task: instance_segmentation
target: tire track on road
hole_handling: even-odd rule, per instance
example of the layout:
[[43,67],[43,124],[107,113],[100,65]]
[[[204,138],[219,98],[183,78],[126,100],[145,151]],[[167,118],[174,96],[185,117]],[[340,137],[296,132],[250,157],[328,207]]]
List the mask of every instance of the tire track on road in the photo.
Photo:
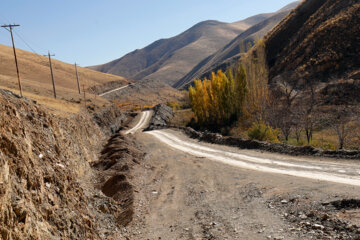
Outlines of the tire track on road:
[[141,112],[141,117],[139,121],[134,127],[130,129],[125,132],[126,136],[128,134],[132,134],[136,133],[139,129],[144,128],[149,119],[150,119],[151,115],[151,111],[144,111],[146,112]]
[[[237,167],[258,171],[279,174],[289,175],[293,176],[345,184],[349,185],[360,186],[360,177],[357,171],[359,171],[359,167],[353,166],[343,166],[325,163],[321,164],[319,163],[315,164],[306,162],[292,163],[284,161],[275,160],[249,156],[247,155],[224,151],[216,148],[215,144],[213,148],[211,148],[193,142],[189,143],[168,132],[157,130],[156,131],[148,132],[146,133],[153,136],[162,142],[173,148],[195,156],[202,157],[215,161]],[[353,175],[349,175],[350,171]]]

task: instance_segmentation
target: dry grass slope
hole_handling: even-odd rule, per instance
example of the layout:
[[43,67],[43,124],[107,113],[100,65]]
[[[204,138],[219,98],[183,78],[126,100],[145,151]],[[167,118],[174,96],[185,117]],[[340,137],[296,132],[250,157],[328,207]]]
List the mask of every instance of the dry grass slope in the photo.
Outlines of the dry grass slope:
[[267,60],[270,70],[269,75],[270,81],[273,78],[286,72],[294,72],[300,77],[318,82],[328,82],[333,78],[347,78],[360,69],[360,63],[358,54],[360,50],[360,34],[359,30],[360,18],[360,2],[351,0],[308,0],[303,2],[300,6],[270,33],[265,40],[267,49]]
[[[48,103],[53,107],[60,109],[65,102],[60,100],[69,101],[67,100],[79,101],[80,97],[78,92],[74,65],[68,64],[54,59],[53,61],[54,76],[56,84],[57,93],[59,101],[52,100],[53,94],[48,58],[34,54],[30,52],[19,49],[17,49],[17,53],[20,73],[24,95],[45,104]],[[11,47],[0,45],[0,87],[3,88],[18,92],[18,83],[13,53],[13,51]],[[78,67],[78,70],[81,83],[81,87],[85,86],[85,90],[93,86],[102,85],[111,82],[119,82],[120,85],[127,84],[128,82],[124,77],[102,73],[85,68]],[[77,106],[71,106],[69,111],[76,111]],[[98,98],[99,102],[105,101]]]

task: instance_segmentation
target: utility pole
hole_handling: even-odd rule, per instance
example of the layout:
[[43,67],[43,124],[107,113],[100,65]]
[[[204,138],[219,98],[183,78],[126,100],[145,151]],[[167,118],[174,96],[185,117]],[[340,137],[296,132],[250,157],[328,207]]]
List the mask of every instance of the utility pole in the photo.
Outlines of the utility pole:
[[75,65],[76,77],[78,89],[79,94],[81,94],[80,85],[78,73],[77,66],[76,62]]
[[50,69],[51,73],[53,88],[54,96],[55,100],[57,98],[56,93],[56,89],[55,84],[53,71],[52,67],[51,56],[55,56],[55,54],[51,55],[49,51],[48,50],[48,55],[44,55],[44,56],[48,56],[49,60]]
[[83,83],[83,87],[84,99],[84,104],[86,110],[86,93],[84,84]]
[[18,80],[18,83],[21,97],[23,97],[20,76],[19,72],[17,59],[15,46],[13,37],[13,33],[12,31],[13,27],[17,27],[21,25],[15,24],[10,24],[8,25],[2,25],[1,27],[5,28],[6,29],[11,33],[11,37],[12,41],[13,49],[15,60],[16,67]]

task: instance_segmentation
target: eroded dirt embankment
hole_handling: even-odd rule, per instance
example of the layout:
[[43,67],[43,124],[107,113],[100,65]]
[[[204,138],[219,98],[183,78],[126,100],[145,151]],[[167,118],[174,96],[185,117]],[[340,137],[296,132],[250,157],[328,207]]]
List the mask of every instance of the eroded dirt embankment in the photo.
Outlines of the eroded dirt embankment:
[[[74,115],[59,113],[54,114],[44,107],[38,105],[27,99],[20,99],[9,91],[0,90],[0,239],[105,239],[107,235],[117,231],[120,226],[128,223],[132,216],[132,187],[127,181],[127,174],[114,174],[119,168],[127,173],[137,157],[142,155],[130,144],[123,144],[119,135],[115,135],[106,146],[102,153],[102,157],[98,161],[98,156],[110,133],[117,130],[125,116],[113,109],[101,112],[93,117],[84,112]],[[126,193],[121,196],[120,191]],[[116,188],[111,187],[114,183]]]

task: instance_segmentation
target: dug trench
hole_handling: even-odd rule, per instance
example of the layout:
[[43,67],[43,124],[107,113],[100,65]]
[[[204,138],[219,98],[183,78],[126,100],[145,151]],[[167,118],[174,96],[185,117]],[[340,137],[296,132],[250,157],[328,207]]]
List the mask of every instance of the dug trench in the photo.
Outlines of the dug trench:
[[143,154],[132,140],[117,133],[133,116],[124,114],[116,108],[108,106],[99,111],[91,114],[85,110],[75,114],[53,110],[26,98],[21,98],[9,91],[0,90],[0,239],[6,240],[23,239],[108,239],[131,221],[133,216],[134,181],[131,176],[132,168],[136,168],[142,160]]
[[[98,176],[97,188],[101,190],[106,196],[115,200],[120,206],[122,210],[116,217],[117,223],[124,227],[131,222],[134,214],[133,206],[134,196],[134,192],[133,185],[129,182],[132,178],[131,171],[134,167],[134,165],[139,165],[145,154],[139,150],[134,142],[130,139],[118,132],[112,136],[102,150],[100,159],[91,165],[97,170]],[[101,211],[106,213],[110,210],[102,206]]]

